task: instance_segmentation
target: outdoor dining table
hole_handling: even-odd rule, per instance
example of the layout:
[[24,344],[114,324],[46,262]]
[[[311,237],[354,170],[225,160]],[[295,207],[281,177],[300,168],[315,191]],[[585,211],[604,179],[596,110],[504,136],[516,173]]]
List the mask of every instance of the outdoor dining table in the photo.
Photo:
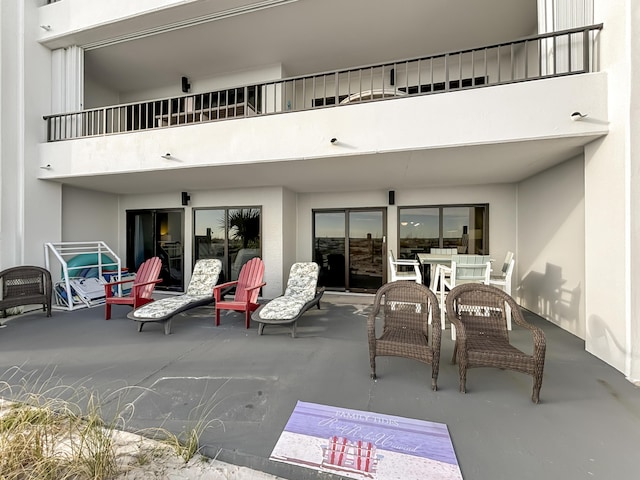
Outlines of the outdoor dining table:
[[429,286],[433,291],[435,288],[435,284],[436,280],[433,274],[434,270],[433,266],[439,264],[447,266],[450,266],[452,261],[452,254],[434,253],[420,253],[415,254],[423,269],[423,278],[427,278],[425,267],[429,267]]

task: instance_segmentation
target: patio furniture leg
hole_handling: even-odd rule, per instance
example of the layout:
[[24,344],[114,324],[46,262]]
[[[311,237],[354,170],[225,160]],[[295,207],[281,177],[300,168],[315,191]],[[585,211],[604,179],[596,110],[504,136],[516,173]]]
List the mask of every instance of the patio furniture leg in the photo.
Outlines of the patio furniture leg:
[[459,388],[461,393],[466,393],[466,367],[467,366],[463,365],[463,362],[459,362],[459,369],[460,383]]
[[259,323],[258,331],[258,335],[263,335],[263,332],[265,325],[264,323]]
[[171,333],[171,321],[172,319],[170,318],[164,322],[164,334],[167,335]]
[[376,363],[375,354],[371,354],[370,357],[371,375],[370,375],[373,380],[377,379],[376,372]]

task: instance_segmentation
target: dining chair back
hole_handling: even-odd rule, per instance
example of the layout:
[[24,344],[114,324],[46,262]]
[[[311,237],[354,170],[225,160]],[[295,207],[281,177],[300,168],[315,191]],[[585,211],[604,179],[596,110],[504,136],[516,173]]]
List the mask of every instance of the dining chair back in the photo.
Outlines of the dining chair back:
[[[506,255],[502,268],[499,275],[491,276],[489,283],[491,285],[503,289],[507,294],[511,295],[512,283],[512,278],[515,262],[514,253],[510,251]],[[508,311],[507,318],[508,329],[512,330],[512,319],[510,311]]]
[[[488,285],[490,280],[491,263],[488,255],[457,255],[452,255],[451,266],[438,265],[436,269],[436,274],[439,280],[437,293],[440,301],[441,324],[442,328],[446,329],[445,319],[446,309],[445,300],[448,292],[458,285],[468,283],[480,283]],[[451,326],[451,335],[454,340],[456,335],[455,327]]]

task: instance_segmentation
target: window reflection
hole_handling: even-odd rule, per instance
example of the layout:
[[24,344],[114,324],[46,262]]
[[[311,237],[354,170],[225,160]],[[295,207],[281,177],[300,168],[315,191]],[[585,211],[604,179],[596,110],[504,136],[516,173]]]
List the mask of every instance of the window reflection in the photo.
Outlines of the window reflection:
[[404,258],[415,258],[415,253],[430,252],[430,248],[456,248],[459,253],[482,254],[488,254],[488,241],[485,229],[488,210],[488,205],[478,205],[464,206],[453,205],[451,206],[414,207],[399,209],[399,257]]
[[240,270],[245,263],[252,258],[261,256],[261,237],[260,233],[261,213],[261,208],[218,208],[214,209],[194,209],[194,261],[206,258],[219,258],[223,264],[223,275],[225,279],[236,280]]

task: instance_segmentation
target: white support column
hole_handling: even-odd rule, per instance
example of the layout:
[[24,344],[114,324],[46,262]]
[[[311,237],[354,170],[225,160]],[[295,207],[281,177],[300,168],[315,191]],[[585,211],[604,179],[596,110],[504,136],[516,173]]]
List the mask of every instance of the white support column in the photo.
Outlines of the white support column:
[[636,20],[640,14],[640,5],[636,2],[629,2],[630,13],[626,18],[627,25],[630,30],[630,53],[628,57],[631,63],[630,68],[630,91],[629,112],[630,116],[629,163],[629,181],[628,179],[630,201],[629,214],[630,229],[629,248],[629,278],[630,301],[627,321],[629,342],[627,360],[627,378],[640,386],[640,268],[637,268],[640,264],[640,135],[637,130],[640,126],[640,88],[637,83],[640,78],[640,61],[638,57],[640,50],[640,27]]

